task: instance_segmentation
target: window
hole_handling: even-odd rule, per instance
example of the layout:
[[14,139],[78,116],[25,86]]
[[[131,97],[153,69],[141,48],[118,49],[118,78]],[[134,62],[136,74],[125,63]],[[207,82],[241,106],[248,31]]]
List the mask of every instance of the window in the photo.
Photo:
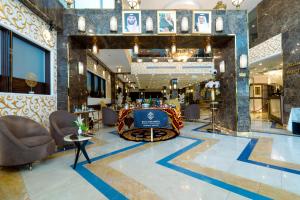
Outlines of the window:
[[0,84],[0,92],[26,93],[45,94],[50,94],[50,52],[23,38],[6,29],[0,27],[0,42],[1,52],[0,59],[1,63]]
[[106,80],[97,75],[93,74],[93,73],[88,71],[87,74],[87,87],[89,94],[90,97],[99,98],[106,98]]

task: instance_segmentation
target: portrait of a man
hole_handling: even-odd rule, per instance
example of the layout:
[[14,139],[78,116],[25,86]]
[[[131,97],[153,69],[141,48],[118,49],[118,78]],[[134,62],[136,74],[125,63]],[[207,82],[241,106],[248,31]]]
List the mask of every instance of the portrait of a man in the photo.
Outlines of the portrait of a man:
[[210,34],[211,32],[211,12],[201,11],[195,11],[193,17],[193,32],[195,33]]
[[141,33],[141,12],[139,11],[123,11],[123,33],[133,34],[137,33]]
[[158,11],[158,33],[162,34],[175,33],[176,33],[176,11]]

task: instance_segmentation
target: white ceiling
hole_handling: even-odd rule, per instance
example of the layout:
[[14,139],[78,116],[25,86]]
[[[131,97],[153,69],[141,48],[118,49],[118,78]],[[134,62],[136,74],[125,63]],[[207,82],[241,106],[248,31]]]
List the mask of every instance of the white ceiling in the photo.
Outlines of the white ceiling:
[[[219,0],[142,0],[141,5],[141,9],[193,9],[191,10],[199,9],[203,9],[201,10],[208,9],[213,9]],[[242,4],[240,9],[246,10],[250,11],[254,9],[258,3],[259,3],[263,0],[245,0]],[[227,5],[227,9],[234,9],[236,8],[232,5],[231,0],[223,0],[223,2]]]
[[116,73],[119,66],[120,67],[121,67],[122,72],[130,72],[131,67],[131,61],[130,50],[118,49],[101,49],[97,55],[98,58],[112,71]]

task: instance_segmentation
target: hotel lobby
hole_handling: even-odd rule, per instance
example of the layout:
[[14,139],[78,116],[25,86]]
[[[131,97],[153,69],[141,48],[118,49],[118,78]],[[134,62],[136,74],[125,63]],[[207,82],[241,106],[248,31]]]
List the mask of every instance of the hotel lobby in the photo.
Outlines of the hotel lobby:
[[0,200],[7,200],[142,199],[189,200],[196,199],[207,200],[278,199],[295,200],[300,198],[300,0],[47,0],[0,0]]

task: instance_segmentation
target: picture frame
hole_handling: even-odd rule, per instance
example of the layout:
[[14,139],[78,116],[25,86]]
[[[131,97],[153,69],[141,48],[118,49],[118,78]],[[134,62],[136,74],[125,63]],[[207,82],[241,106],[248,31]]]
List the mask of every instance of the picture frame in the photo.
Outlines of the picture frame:
[[193,20],[192,29],[192,33],[197,34],[211,34],[212,32],[212,15],[211,11],[193,11]]
[[257,85],[259,86],[254,86],[253,90],[254,92],[254,97],[262,97],[262,89],[261,85]]
[[142,26],[141,15],[141,11],[133,10],[124,10],[126,11],[122,11],[122,28],[123,34],[141,34],[142,32]]
[[177,24],[176,11],[157,11],[157,30],[158,34],[176,34],[177,30]]

